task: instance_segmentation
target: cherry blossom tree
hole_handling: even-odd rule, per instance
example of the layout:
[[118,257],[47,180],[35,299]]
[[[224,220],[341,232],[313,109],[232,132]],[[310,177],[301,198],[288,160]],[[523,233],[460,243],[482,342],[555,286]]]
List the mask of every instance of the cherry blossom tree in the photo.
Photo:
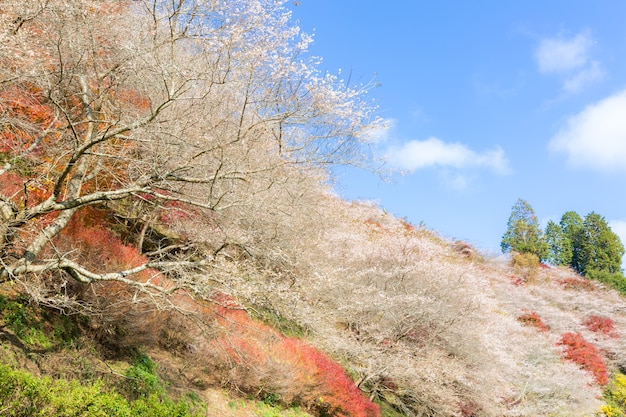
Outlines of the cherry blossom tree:
[[[159,284],[133,277],[146,271],[170,271],[174,268],[197,268],[212,262],[212,256],[230,245],[249,253],[260,238],[244,234],[253,213],[283,212],[298,199],[297,184],[310,176],[323,177],[327,165],[365,162],[367,131],[377,125],[372,106],[363,99],[368,86],[349,87],[336,76],[317,70],[318,61],[306,53],[312,39],[290,22],[290,13],[277,0],[184,1],[48,0],[25,2],[5,1],[0,16],[0,140],[2,164],[0,171],[0,281],[58,271],[84,283],[111,280],[158,290]],[[79,253],[56,242],[74,220],[90,216],[89,208],[105,208],[137,233],[125,240],[151,252],[122,268],[96,268],[82,261]],[[177,217],[202,219],[205,235],[212,232],[211,250],[190,249],[191,244],[173,244],[164,228],[173,228]],[[238,224],[237,234],[228,228]]]

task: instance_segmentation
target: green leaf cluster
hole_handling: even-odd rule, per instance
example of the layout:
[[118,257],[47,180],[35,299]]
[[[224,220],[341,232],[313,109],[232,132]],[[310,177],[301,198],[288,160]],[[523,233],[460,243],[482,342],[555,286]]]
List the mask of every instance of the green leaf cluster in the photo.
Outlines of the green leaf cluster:
[[601,409],[599,415],[610,417],[626,417],[626,375],[618,372],[613,378],[604,391],[604,397],[606,404]]
[[548,222],[544,233],[540,228],[534,211],[528,202],[519,198],[512,209],[507,228],[501,242],[501,248],[504,253],[511,252],[536,255],[542,261],[547,261],[554,265],[570,266],[579,273],[588,275],[593,271],[611,274],[622,274],[621,263],[625,252],[624,247],[618,236],[611,229],[604,217],[594,212],[589,213],[584,219],[574,211],[569,211],[563,214],[558,224],[553,221]]
[[624,247],[618,236],[613,232],[604,217],[594,212],[589,213],[583,220],[576,212],[568,211],[562,217],[559,225],[551,221],[546,228],[546,239],[550,249],[548,260],[555,265],[571,266],[576,271],[587,276],[593,271],[597,271],[612,274],[620,274],[622,258],[624,254]]
[[525,254],[534,254],[542,261],[546,259],[549,253],[549,247],[545,240],[534,211],[528,202],[522,199],[518,199],[513,208],[508,222],[507,229],[501,241],[501,248],[504,253],[513,252]]
[[13,369],[6,365],[0,365],[0,414],[9,417],[158,417],[193,417],[202,415],[191,402],[183,401],[175,401],[156,393],[140,398],[135,401],[129,401],[117,392],[106,390],[101,381],[85,384],[75,380],[53,379],[49,377],[38,377],[26,371]]

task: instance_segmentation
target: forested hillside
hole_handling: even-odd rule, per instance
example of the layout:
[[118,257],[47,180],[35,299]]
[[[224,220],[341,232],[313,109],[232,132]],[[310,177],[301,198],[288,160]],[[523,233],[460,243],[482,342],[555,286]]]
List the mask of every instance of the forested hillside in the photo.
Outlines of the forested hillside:
[[320,62],[306,51],[312,39],[298,29],[280,0],[209,1],[5,0],[0,13],[0,415],[13,416],[422,416],[549,416],[624,415],[626,353],[620,340],[626,330],[626,304],[620,294],[565,267],[552,268],[521,256],[496,257],[390,215],[372,203],[345,201],[333,194],[330,167],[345,163],[376,169],[367,146],[380,122],[364,85],[353,85],[320,70]]

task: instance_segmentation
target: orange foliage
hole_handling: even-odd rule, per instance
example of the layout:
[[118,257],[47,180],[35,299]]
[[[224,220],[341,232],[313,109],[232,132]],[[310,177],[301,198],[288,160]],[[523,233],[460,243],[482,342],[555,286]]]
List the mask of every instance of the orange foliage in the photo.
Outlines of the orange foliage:
[[12,198],[14,202],[19,203],[23,199],[24,183],[23,179],[18,175],[11,172],[6,172],[0,176],[0,192],[5,196]]
[[[0,113],[4,113],[9,120],[14,119],[22,120],[39,127],[40,126],[46,128],[54,122],[54,115],[49,106],[45,105],[41,92],[34,88],[28,89],[16,86],[12,86],[4,90],[0,91]],[[18,154],[26,150],[31,143],[35,140],[40,132],[34,135],[15,124],[5,125],[0,134],[0,152],[14,154]]]
[[[141,255],[136,247],[124,244],[108,227],[105,211],[88,207],[77,212],[67,226],[55,239],[55,247],[63,252],[74,253],[82,264],[98,271],[103,269],[108,272],[127,269],[139,266],[145,263],[149,260]],[[138,280],[146,281],[159,273],[155,271],[147,270],[139,274]]]
[[599,385],[606,385],[608,381],[608,375],[605,363],[598,350],[594,345],[584,339],[580,333],[569,332],[562,335],[561,339],[557,345],[564,347],[563,356],[567,359],[577,364],[583,369],[591,373],[596,381]]
[[596,333],[600,333],[606,336],[609,336],[613,338],[619,338],[614,325],[614,321],[610,318],[596,315],[592,315],[585,320],[584,325],[591,331]]
[[557,281],[563,288],[568,289],[577,290],[592,291],[596,289],[595,285],[589,280],[580,278],[569,277]]
[[[267,390],[275,389],[288,402],[296,400],[311,409],[326,415],[364,417],[375,417],[380,415],[378,407],[367,399],[340,365],[330,359],[320,351],[300,339],[285,337],[269,326],[252,319],[234,298],[222,292],[216,292],[211,298],[213,307],[203,306],[205,314],[215,314],[220,327],[221,336],[212,342],[213,350],[219,350],[227,357],[221,360],[232,361],[236,366],[245,367],[246,371],[238,383],[244,387],[259,383],[263,378],[261,372],[255,376],[254,369],[271,369],[273,365],[277,370],[271,381],[260,387]],[[281,392],[281,387],[290,387]]]
[[298,386],[320,386],[305,397],[313,407],[321,411],[327,415],[365,417],[376,416],[380,414],[379,408],[365,397],[359,390],[340,365],[332,361],[322,353],[299,339],[291,338],[282,338],[280,342],[274,346],[273,353],[293,364],[298,371],[297,380],[293,382]]
[[119,102],[123,103],[135,109],[140,112],[146,112],[150,107],[150,101],[148,97],[144,94],[138,91],[131,90],[125,89],[118,89],[118,90],[113,92],[113,93]]
[[545,324],[541,318],[535,311],[530,311],[518,317],[518,321],[519,321],[526,325],[534,327],[538,329],[543,332],[547,332],[551,328]]

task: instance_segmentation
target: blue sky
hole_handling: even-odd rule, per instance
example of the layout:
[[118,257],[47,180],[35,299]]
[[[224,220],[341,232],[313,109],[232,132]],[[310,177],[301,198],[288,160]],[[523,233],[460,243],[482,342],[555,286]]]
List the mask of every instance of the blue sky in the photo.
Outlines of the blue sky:
[[603,215],[626,244],[626,3],[622,0],[585,1],[567,0],[496,1],[404,0],[384,4],[379,1],[303,0],[287,3],[303,31],[316,37],[310,52],[323,58],[322,68],[335,74],[340,68],[345,79],[349,75],[352,83],[367,83],[374,77],[381,85],[370,93],[379,105],[379,114],[389,125],[374,150],[388,158],[388,167],[411,172],[392,176],[390,183],[366,172],[346,168],[339,177],[337,192],[347,199],[373,200],[391,213],[440,232],[445,237],[465,240],[484,250],[497,252],[512,208],[518,197],[529,202],[543,225],[550,219],[558,221],[563,213],[572,209],[583,216],[592,211]]

